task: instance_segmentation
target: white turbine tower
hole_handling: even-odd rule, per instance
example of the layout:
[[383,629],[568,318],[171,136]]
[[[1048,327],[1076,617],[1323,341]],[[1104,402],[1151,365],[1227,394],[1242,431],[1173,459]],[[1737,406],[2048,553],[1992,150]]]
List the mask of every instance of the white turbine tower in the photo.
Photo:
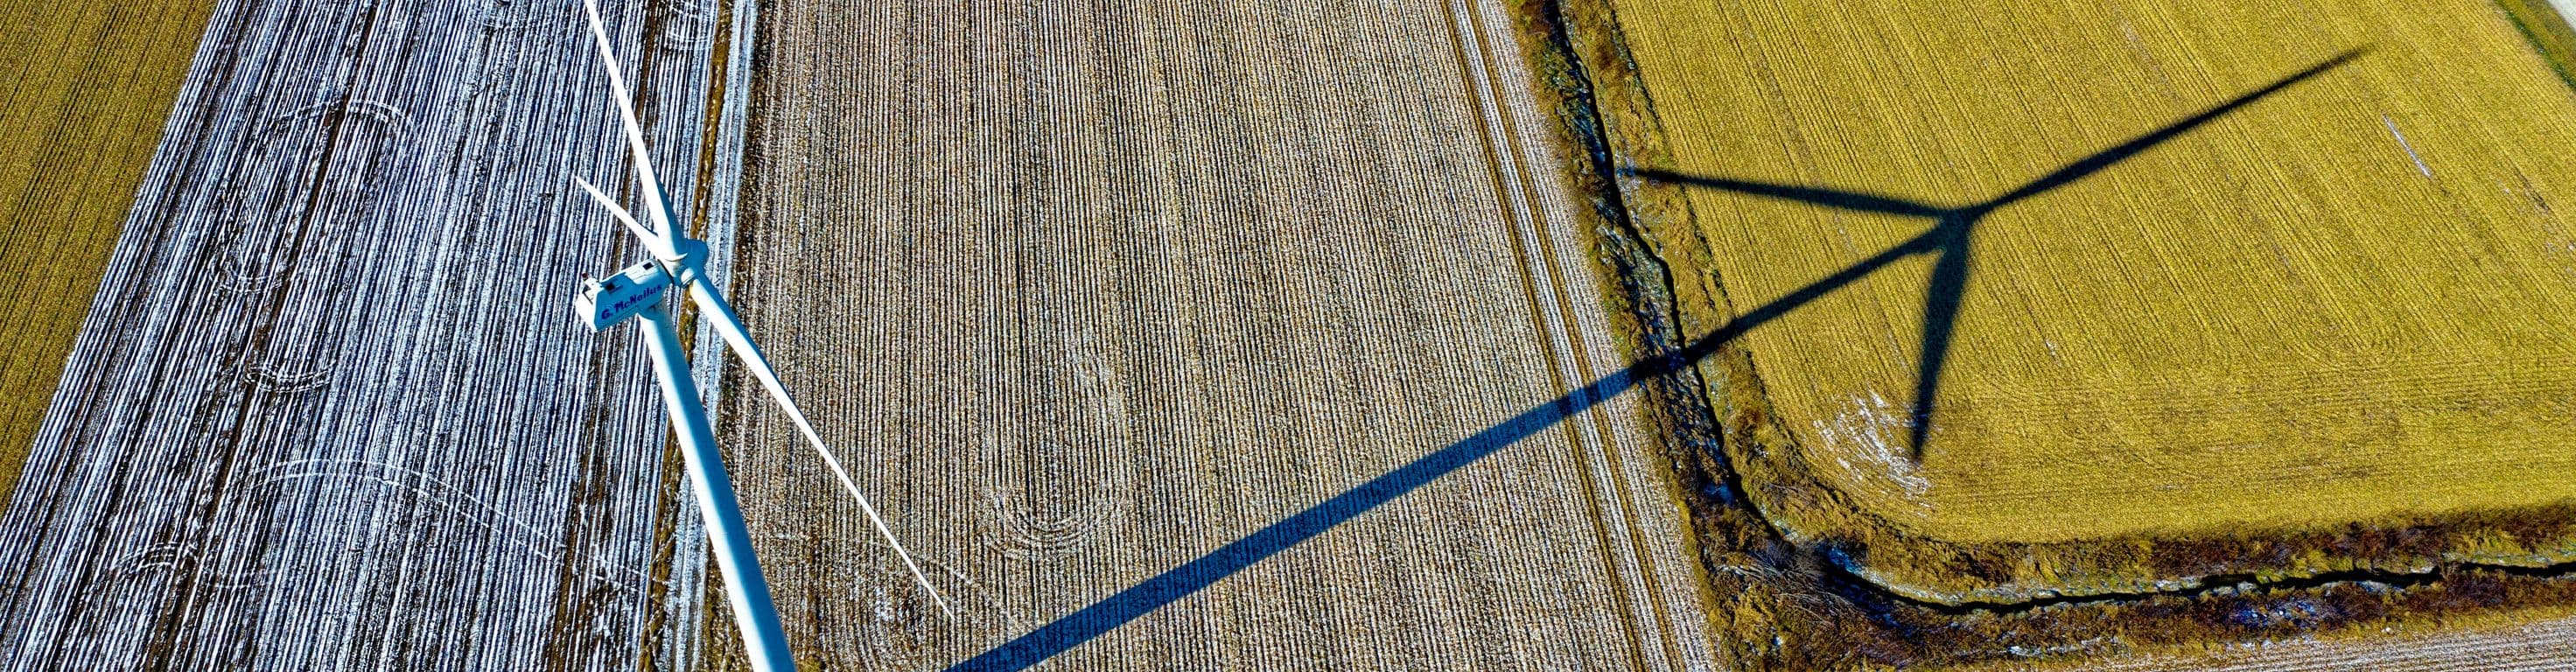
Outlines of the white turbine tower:
[[649,327],[645,336],[666,405],[683,449],[686,465],[750,660],[759,670],[793,671],[795,666],[757,561],[700,397],[693,383],[672,315],[663,308],[664,290],[679,284],[735,354],[792,421],[944,614],[953,614],[844,467],[795,404],[737,316],[703,272],[706,244],[690,238],[672,222],[666,195],[650,163],[643,133],[594,0],[584,0],[592,33],[608,75],[650,225],[640,222],[608,195],[579,176],[573,179],[639,239],[656,260],[635,265],[607,278],[586,281],[576,306],[594,330],[603,330],[639,315]]

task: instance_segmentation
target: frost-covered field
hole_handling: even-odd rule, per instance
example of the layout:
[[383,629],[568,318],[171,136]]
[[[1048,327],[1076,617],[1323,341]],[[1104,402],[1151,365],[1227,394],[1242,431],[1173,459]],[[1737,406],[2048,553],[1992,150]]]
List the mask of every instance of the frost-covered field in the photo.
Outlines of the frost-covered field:
[[[217,4],[192,68],[112,258],[0,530],[0,669],[527,669],[542,660],[557,669],[628,669],[644,658],[656,594],[657,528],[667,535],[672,504],[663,463],[664,425],[629,332],[589,335],[568,307],[577,279],[634,261],[608,219],[570,190],[573,173],[612,185],[620,170],[600,68],[579,39],[577,2],[233,0]],[[695,166],[718,27],[713,6],[613,2],[611,21],[624,48],[643,56],[647,102],[665,165]],[[179,39],[111,32],[110,41]]]

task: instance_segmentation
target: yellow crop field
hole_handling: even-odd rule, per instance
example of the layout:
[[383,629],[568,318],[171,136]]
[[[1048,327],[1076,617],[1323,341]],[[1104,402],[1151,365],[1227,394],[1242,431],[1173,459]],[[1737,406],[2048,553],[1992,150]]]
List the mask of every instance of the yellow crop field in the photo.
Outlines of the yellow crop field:
[[[1944,602],[2172,587],[2210,567],[2287,575],[2454,559],[2520,565],[2576,559],[2566,515],[2576,503],[2576,218],[2576,95],[2515,16],[2485,0],[2236,2],[2120,0],[2075,4],[1882,2],[1612,2],[1650,106],[1661,147],[1633,155],[1648,189],[1674,190],[1678,210],[1641,213],[1686,295],[1713,297],[1681,309],[1702,326],[1745,315],[1765,319],[1738,339],[1756,375],[1718,392],[1746,445],[1733,446],[1757,504],[1794,539],[1834,539],[1854,550],[1860,571],[1902,593]],[[2393,550],[2353,536],[2398,528],[2432,540]],[[2267,557],[2173,558],[2262,547]]]
[[119,232],[214,3],[204,0],[176,2],[7,2],[8,25],[0,30],[0,87],[10,92],[0,110],[0,233],[0,308],[0,408],[0,496],[13,486]]

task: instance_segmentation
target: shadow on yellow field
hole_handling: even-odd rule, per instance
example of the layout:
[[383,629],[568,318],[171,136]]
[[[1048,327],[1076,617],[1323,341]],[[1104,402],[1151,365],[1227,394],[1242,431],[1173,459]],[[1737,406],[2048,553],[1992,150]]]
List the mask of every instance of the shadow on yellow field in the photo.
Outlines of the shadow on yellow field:
[[[1919,218],[1932,222],[1931,230],[1787,295],[1783,299],[1746,312],[1744,317],[1778,317],[1900,260],[1919,255],[1933,255],[1935,265],[1926,288],[1916,381],[1906,422],[1909,458],[1920,463],[1937,404],[1939,385],[1971,266],[1972,236],[1975,225],[1999,209],[2078,181],[2257,101],[2344,64],[2364,53],[2355,49],[2191,117],[2078,160],[1998,197],[1970,205],[1946,207],[1850,191],[1741,181],[1651,169],[1627,172],[1651,180],[1794,201],[1831,209]],[[1752,328],[1738,317],[1740,331]]]
[[[1738,428],[1749,495],[1794,539],[1832,542],[1860,573],[1918,599],[1964,603],[2184,588],[2214,574],[2306,575],[2466,560],[2508,565],[2565,562],[2576,550],[2565,510],[2576,491],[2576,237],[2576,224],[2554,207],[2575,197],[2576,98],[2510,15],[2489,4],[2463,0],[2396,6],[2335,1],[2255,8],[2208,3],[1914,11],[1908,3],[1727,7],[1615,2],[1672,171],[1647,175],[1689,187],[1678,211],[1641,216],[1679,277],[1700,285],[1699,320],[1727,319],[1861,264],[1877,271],[1743,336],[1757,379],[1739,380],[1722,405],[1763,411]],[[2380,50],[2286,92],[2281,75],[2361,43]],[[2122,139],[2258,88],[2213,112],[2124,143]],[[2407,530],[2406,544],[2362,539],[2372,530]],[[1925,205],[2003,192],[1982,206]]]

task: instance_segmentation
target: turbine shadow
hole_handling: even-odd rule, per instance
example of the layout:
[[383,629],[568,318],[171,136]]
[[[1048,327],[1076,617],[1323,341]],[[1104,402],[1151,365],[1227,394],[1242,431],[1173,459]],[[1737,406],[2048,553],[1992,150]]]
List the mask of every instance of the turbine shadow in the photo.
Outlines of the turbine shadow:
[[1914,460],[1922,460],[1935,414],[1940,380],[1948,358],[1971,267],[1971,237],[1977,224],[1996,210],[2076,182],[2253,103],[2350,62],[2368,51],[2364,48],[2348,51],[2179,121],[2082,158],[1990,200],[1968,206],[1948,208],[1874,194],[1818,187],[1784,185],[1686,174],[1658,169],[1630,169],[1622,172],[1647,180],[1775,198],[1842,210],[1926,218],[1936,222],[1931,231],[1899,247],[1915,246],[1919,253],[1938,254],[1927,287],[1916,384],[1909,419],[1909,446]]
[[1924,253],[1941,253],[1927,297],[1924,374],[1919,378],[1914,437],[1918,460],[1935,385],[1967,278],[1967,238],[1974,224],[1992,210],[2081,179],[2264,97],[2339,66],[2364,52],[2356,49],[2183,120],[2082,159],[1986,203],[1949,209],[1874,194],[1696,176],[1658,170],[1621,171],[1645,179],[1798,201],[1833,208],[1936,219],[1933,229],[1746,312],[1677,350],[1640,361],[1553,400],[1541,404],[1306,509],[948,668],[949,672],[1013,672],[1023,670],[1184,597],[1570,417],[1578,415],[1648,380],[1688,368],[1739,336],[1905,258]]

